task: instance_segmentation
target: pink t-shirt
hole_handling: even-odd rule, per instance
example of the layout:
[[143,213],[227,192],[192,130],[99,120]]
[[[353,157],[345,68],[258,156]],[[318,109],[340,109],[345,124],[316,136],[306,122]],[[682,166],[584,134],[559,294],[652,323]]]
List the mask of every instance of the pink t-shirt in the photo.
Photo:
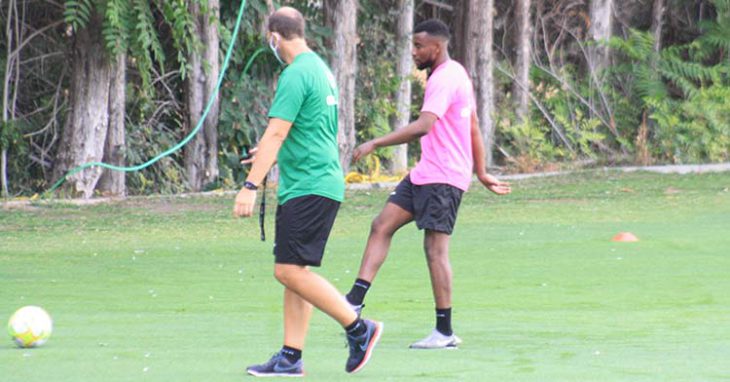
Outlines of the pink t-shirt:
[[471,81],[462,65],[455,61],[449,60],[436,67],[427,81],[423,106],[420,111],[434,113],[438,118],[429,133],[421,138],[421,158],[410,174],[411,183],[418,185],[439,183],[451,185],[465,191],[467,190],[471,181],[473,165],[471,134],[471,117],[476,105]]

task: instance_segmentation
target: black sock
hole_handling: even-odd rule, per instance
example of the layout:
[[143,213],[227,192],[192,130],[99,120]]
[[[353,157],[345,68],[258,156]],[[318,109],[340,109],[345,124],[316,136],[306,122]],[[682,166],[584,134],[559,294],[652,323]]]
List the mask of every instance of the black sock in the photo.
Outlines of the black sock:
[[358,278],[354,283],[351,290],[346,296],[349,303],[353,305],[361,305],[369,288],[371,285],[371,283],[367,281]]
[[362,319],[357,319],[356,321],[344,328],[346,332],[349,336],[354,337],[358,337],[363,335],[366,333],[367,327],[364,323]]
[[444,309],[440,309],[436,308],[436,329],[442,334],[448,336],[452,335],[453,331],[451,325],[451,308]]
[[288,361],[293,364],[297,362],[301,358],[302,354],[302,350],[290,347],[285,345],[284,347],[283,345],[281,352]]

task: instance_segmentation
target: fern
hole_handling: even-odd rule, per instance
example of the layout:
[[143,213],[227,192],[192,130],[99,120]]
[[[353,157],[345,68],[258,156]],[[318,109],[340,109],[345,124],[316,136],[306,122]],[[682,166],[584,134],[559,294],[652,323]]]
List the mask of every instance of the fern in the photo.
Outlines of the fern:
[[[655,156],[673,162],[722,161],[730,159],[730,63],[730,0],[714,0],[716,19],[701,23],[703,34],[693,41],[686,44],[667,47],[657,54],[653,49],[653,37],[647,32],[631,31],[627,40],[612,40],[612,46],[625,55],[631,63],[629,71],[621,70],[633,76],[632,90],[641,100],[657,127],[653,131],[652,145]],[[670,96],[670,89],[679,89],[682,97]]]
[[125,0],[109,0],[106,5],[105,16],[105,21],[102,33],[106,43],[106,48],[115,56],[123,53],[127,51],[129,45],[131,26],[131,10],[129,6],[129,2]]
[[[191,13],[187,8],[187,5],[184,0],[165,1],[162,8],[163,15],[165,19],[171,27],[173,39],[173,44],[177,52],[177,59],[179,63],[179,70],[183,79],[187,76],[188,64],[187,58],[189,53],[196,52],[200,49],[200,43],[197,37],[196,25]],[[207,0],[201,7],[201,12],[207,12],[204,5],[207,5]]]
[[[664,72],[664,70],[657,71],[654,67],[654,65],[662,66],[663,58],[654,51],[654,41],[653,36],[649,33],[631,29],[628,39],[612,38],[609,44],[616,50],[625,54],[632,62],[630,69],[635,78],[633,85],[634,90],[640,97],[644,98],[648,97],[659,100],[667,98],[669,94],[667,86],[659,74]],[[671,76],[671,70],[667,70]]]
[[[196,24],[191,13],[188,9],[188,0],[176,0],[151,2],[144,0],[66,0],[64,14],[65,20],[73,30],[77,31],[87,26],[94,12],[103,16],[102,33],[106,48],[114,57],[127,52],[138,69],[142,82],[143,93],[148,93],[152,91],[151,79],[155,66],[159,66],[164,74],[166,55],[159,37],[158,29],[154,15],[155,7],[159,7],[159,12],[170,27],[173,45],[177,52],[176,59],[180,66],[180,76],[185,79],[188,69],[188,58],[190,53],[199,49],[200,43],[197,38]],[[204,14],[208,13],[207,0],[203,0],[199,2]]]
[[67,0],[64,4],[65,8],[64,13],[64,21],[68,24],[76,31],[85,27],[89,22],[93,8],[92,0]]
[[132,0],[130,6],[130,22],[129,29],[132,36],[128,41],[130,54],[139,71],[142,82],[144,94],[153,91],[151,80],[151,76],[155,62],[164,70],[165,56],[155,28],[153,15],[149,3],[143,0]]
[[156,31],[154,19],[152,14],[152,10],[148,2],[143,0],[133,0],[132,3],[133,18],[134,22],[133,29],[136,35],[135,43],[139,45],[140,49],[145,51],[145,56],[148,60],[150,66],[153,59],[162,66],[165,60],[165,56]]
[[[651,97],[658,100],[665,100],[670,94],[668,87],[670,84],[681,90],[683,96],[689,98],[697,96],[699,90],[713,83],[721,82],[727,71],[720,66],[708,66],[702,62],[717,54],[717,45],[708,43],[707,39],[701,38],[688,44],[668,47],[664,49],[658,54],[653,50],[654,41],[652,35],[647,32],[632,30],[626,40],[615,38],[611,40],[611,47],[625,54],[632,62],[632,73],[635,77],[634,89],[640,97]],[[713,30],[730,29],[730,25],[724,26],[714,23]],[[712,42],[719,39],[717,34],[712,36]],[[730,43],[730,35],[726,42]]]
[[645,98],[650,98],[659,100],[663,100],[669,98],[669,92],[666,85],[649,65],[632,65],[632,71],[636,77],[634,85],[635,89],[640,97]]

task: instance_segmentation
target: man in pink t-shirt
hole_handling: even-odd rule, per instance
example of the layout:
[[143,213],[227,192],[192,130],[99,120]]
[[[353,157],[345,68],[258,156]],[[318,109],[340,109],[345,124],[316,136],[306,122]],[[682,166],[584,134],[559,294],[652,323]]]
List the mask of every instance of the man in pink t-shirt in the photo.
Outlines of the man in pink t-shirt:
[[425,230],[424,241],[436,307],[436,327],[429,336],[412,344],[410,348],[455,348],[461,341],[453,332],[451,325],[451,296],[452,276],[448,253],[449,239],[453,229],[462,195],[468,189],[473,172],[486,188],[499,195],[508,194],[511,190],[509,185],[486,173],[485,154],[477,119],[472,84],[464,68],[448,56],[449,31],[447,26],[438,20],[427,20],[414,27],[412,56],[419,69],[429,69],[430,73],[425,92],[424,103],[418,119],[407,126],[361,145],[354,151],[353,159],[358,160],[377,148],[405,143],[420,137],[422,153],[417,165],[396,188],[378,217],[374,219],[357,279],[346,298],[356,311],[361,312],[365,295],[380,267],[386,259],[393,234],[401,227],[414,220],[418,228]]

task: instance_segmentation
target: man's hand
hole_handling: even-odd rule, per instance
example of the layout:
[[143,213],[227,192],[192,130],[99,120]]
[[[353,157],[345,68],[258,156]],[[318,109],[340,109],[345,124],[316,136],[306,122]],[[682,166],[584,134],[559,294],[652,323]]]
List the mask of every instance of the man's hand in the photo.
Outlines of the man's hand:
[[254,190],[250,190],[246,188],[242,188],[237,195],[235,199],[234,213],[234,217],[248,217],[252,216],[257,193],[258,192]]
[[253,147],[255,148],[250,149],[247,154],[248,154],[246,158],[241,160],[240,163],[245,165],[247,164],[251,164],[255,160],[257,151],[258,151],[258,147]]
[[477,175],[479,180],[487,189],[498,195],[505,195],[511,193],[511,187],[509,183],[500,181],[495,177],[488,174],[485,173]]
[[372,140],[359,145],[353,152],[353,156],[352,158],[353,162],[358,161],[374,151],[376,147]]

